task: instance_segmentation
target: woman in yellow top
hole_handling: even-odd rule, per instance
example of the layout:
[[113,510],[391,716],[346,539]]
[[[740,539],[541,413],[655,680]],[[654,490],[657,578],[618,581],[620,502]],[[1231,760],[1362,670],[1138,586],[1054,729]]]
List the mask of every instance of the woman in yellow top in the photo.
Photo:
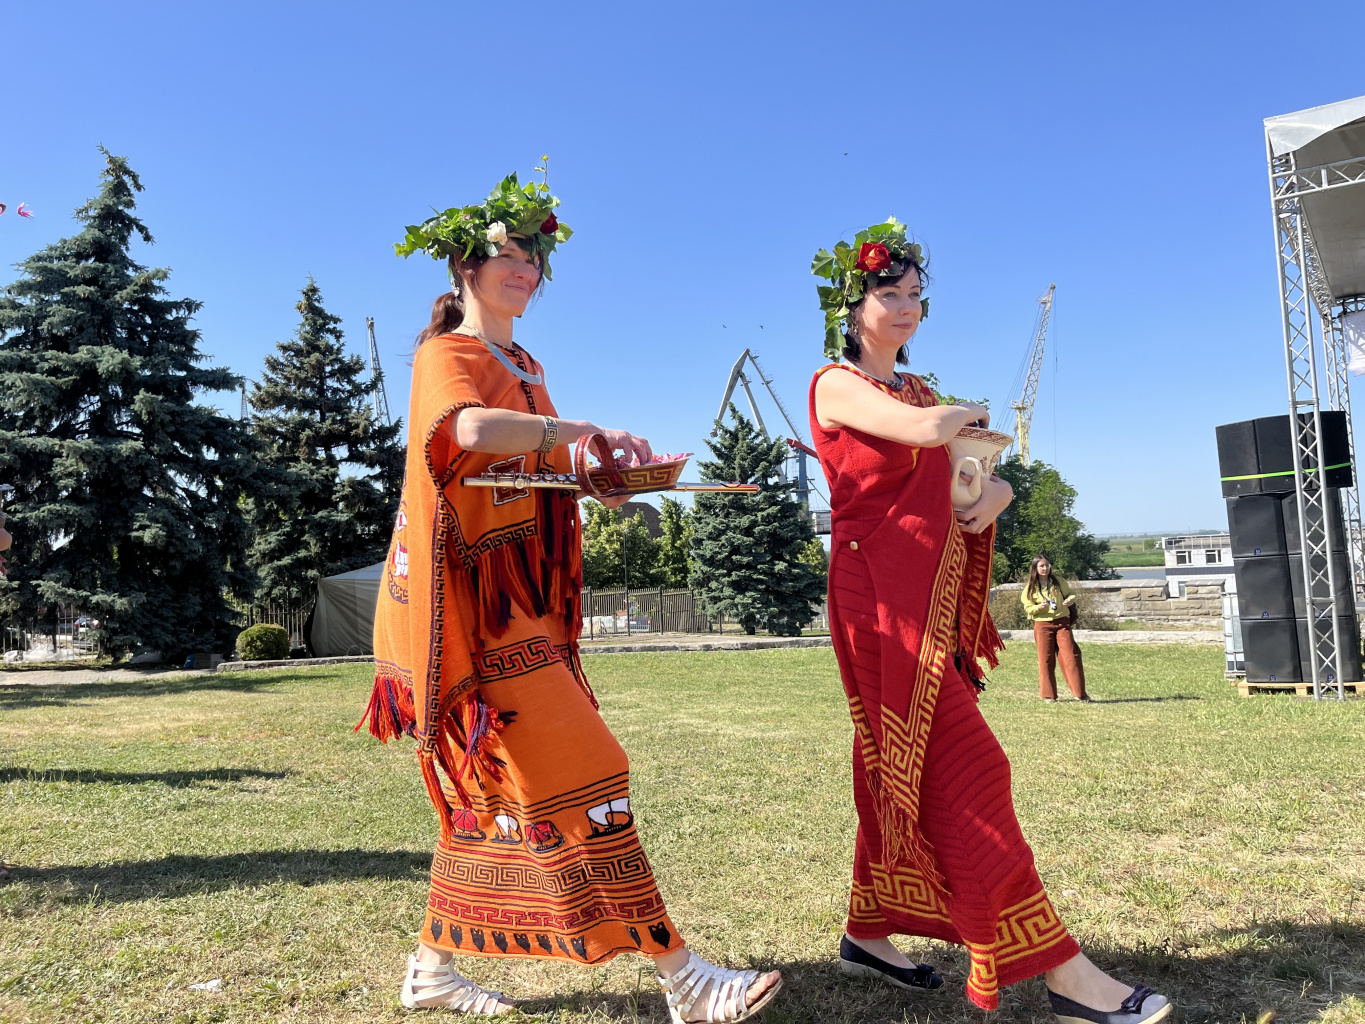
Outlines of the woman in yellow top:
[[1049,702],[1056,702],[1056,664],[1060,653],[1064,677],[1074,697],[1079,700],[1088,701],[1081,653],[1072,633],[1072,616],[1076,606],[1077,598],[1065,580],[1053,574],[1049,558],[1041,555],[1033,559],[1021,597],[1024,608],[1033,625],[1038,654],[1041,698]]

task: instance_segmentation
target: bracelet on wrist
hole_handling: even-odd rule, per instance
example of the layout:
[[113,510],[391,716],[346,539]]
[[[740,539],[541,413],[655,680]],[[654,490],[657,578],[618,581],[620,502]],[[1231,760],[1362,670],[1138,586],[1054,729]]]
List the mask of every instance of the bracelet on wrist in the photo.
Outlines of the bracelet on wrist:
[[542,416],[544,427],[544,436],[538,452],[545,453],[551,452],[558,442],[558,421],[552,416]]

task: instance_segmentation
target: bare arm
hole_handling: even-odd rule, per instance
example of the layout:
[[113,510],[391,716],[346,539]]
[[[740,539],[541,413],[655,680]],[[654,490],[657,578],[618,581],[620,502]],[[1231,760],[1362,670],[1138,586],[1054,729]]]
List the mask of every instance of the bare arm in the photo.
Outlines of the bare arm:
[[943,445],[965,425],[979,421],[986,424],[990,414],[984,407],[972,404],[923,408],[905,404],[887,394],[867,381],[850,372],[825,372],[817,381],[815,393],[816,418],[822,427],[833,429],[845,427],[859,430],[882,438],[917,447],[934,447]]
[[[501,409],[470,408],[456,411],[452,419],[452,430],[456,443],[465,450],[496,454],[519,454],[538,450],[545,437],[546,427],[543,416]],[[624,431],[602,428],[588,421],[556,419],[558,425],[557,444],[573,444],[582,436],[594,433],[602,433],[614,451],[622,451],[638,465],[650,461],[654,456],[647,440]]]
[[[496,454],[518,454],[536,451],[544,441],[546,428],[543,416],[501,409],[467,408],[456,412],[452,418],[451,430],[457,444],[465,450]],[[587,434],[602,433],[614,451],[622,451],[638,465],[651,461],[653,454],[648,441],[625,431],[601,428],[590,422],[558,419],[557,444],[571,445]],[[598,499],[610,508],[615,508],[629,500],[629,495]]]

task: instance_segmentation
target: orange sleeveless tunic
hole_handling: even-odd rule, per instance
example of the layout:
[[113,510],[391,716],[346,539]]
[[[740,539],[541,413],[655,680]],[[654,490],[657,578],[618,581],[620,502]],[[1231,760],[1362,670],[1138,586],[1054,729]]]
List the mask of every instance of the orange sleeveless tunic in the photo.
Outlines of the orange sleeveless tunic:
[[[555,416],[544,382],[528,385],[502,366],[478,339],[453,333],[421,344],[414,361],[406,479],[378,603],[375,627],[376,683],[367,714],[371,731],[383,741],[403,733],[416,737],[422,774],[442,825],[421,941],[462,954],[563,959],[597,965],[626,950],[658,955],[679,943],[633,824],[627,756],[602,720],[579,661],[581,555],[577,504],[571,491],[464,488],[459,479],[488,471],[573,472],[564,445],[549,454],[491,455],[459,449],[450,426],[456,410],[478,406]],[[528,374],[544,374],[540,364],[519,349],[510,356]]]

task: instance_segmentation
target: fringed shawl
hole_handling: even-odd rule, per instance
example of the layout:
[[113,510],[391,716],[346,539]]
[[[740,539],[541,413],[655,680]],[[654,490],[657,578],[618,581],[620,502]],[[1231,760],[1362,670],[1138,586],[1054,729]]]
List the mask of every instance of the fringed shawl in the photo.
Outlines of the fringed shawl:
[[[488,735],[502,729],[513,713],[490,708],[479,694],[478,658],[489,641],[504,635],[513,616],[539,619],[591,697],[579,664],[581,564],[578,512],[572,491],[464,488],[460,478],[490,471],[572,473],[567,448],[511,456],[462,450],[455,441],[453,424],[456,411],[481,406],[552,416],[556,413],[544,384],[526,384],[499,363],[480,340],[454,333],[433,338],[420,346],[413,365],[406,478],[375,617],[376,682],[365,716],[372,734],[384,741],[402,734],[414,736],[427,789],[441,818],[443,839],[450,837],[453,809],[440,780],[439,767],[462,806],[470,806],[467,786],[479,784],[481,772],[499,779],[503,763],[486,749]],[[544,373],[538,363],[519,349],[508,355],[527,374]]]

